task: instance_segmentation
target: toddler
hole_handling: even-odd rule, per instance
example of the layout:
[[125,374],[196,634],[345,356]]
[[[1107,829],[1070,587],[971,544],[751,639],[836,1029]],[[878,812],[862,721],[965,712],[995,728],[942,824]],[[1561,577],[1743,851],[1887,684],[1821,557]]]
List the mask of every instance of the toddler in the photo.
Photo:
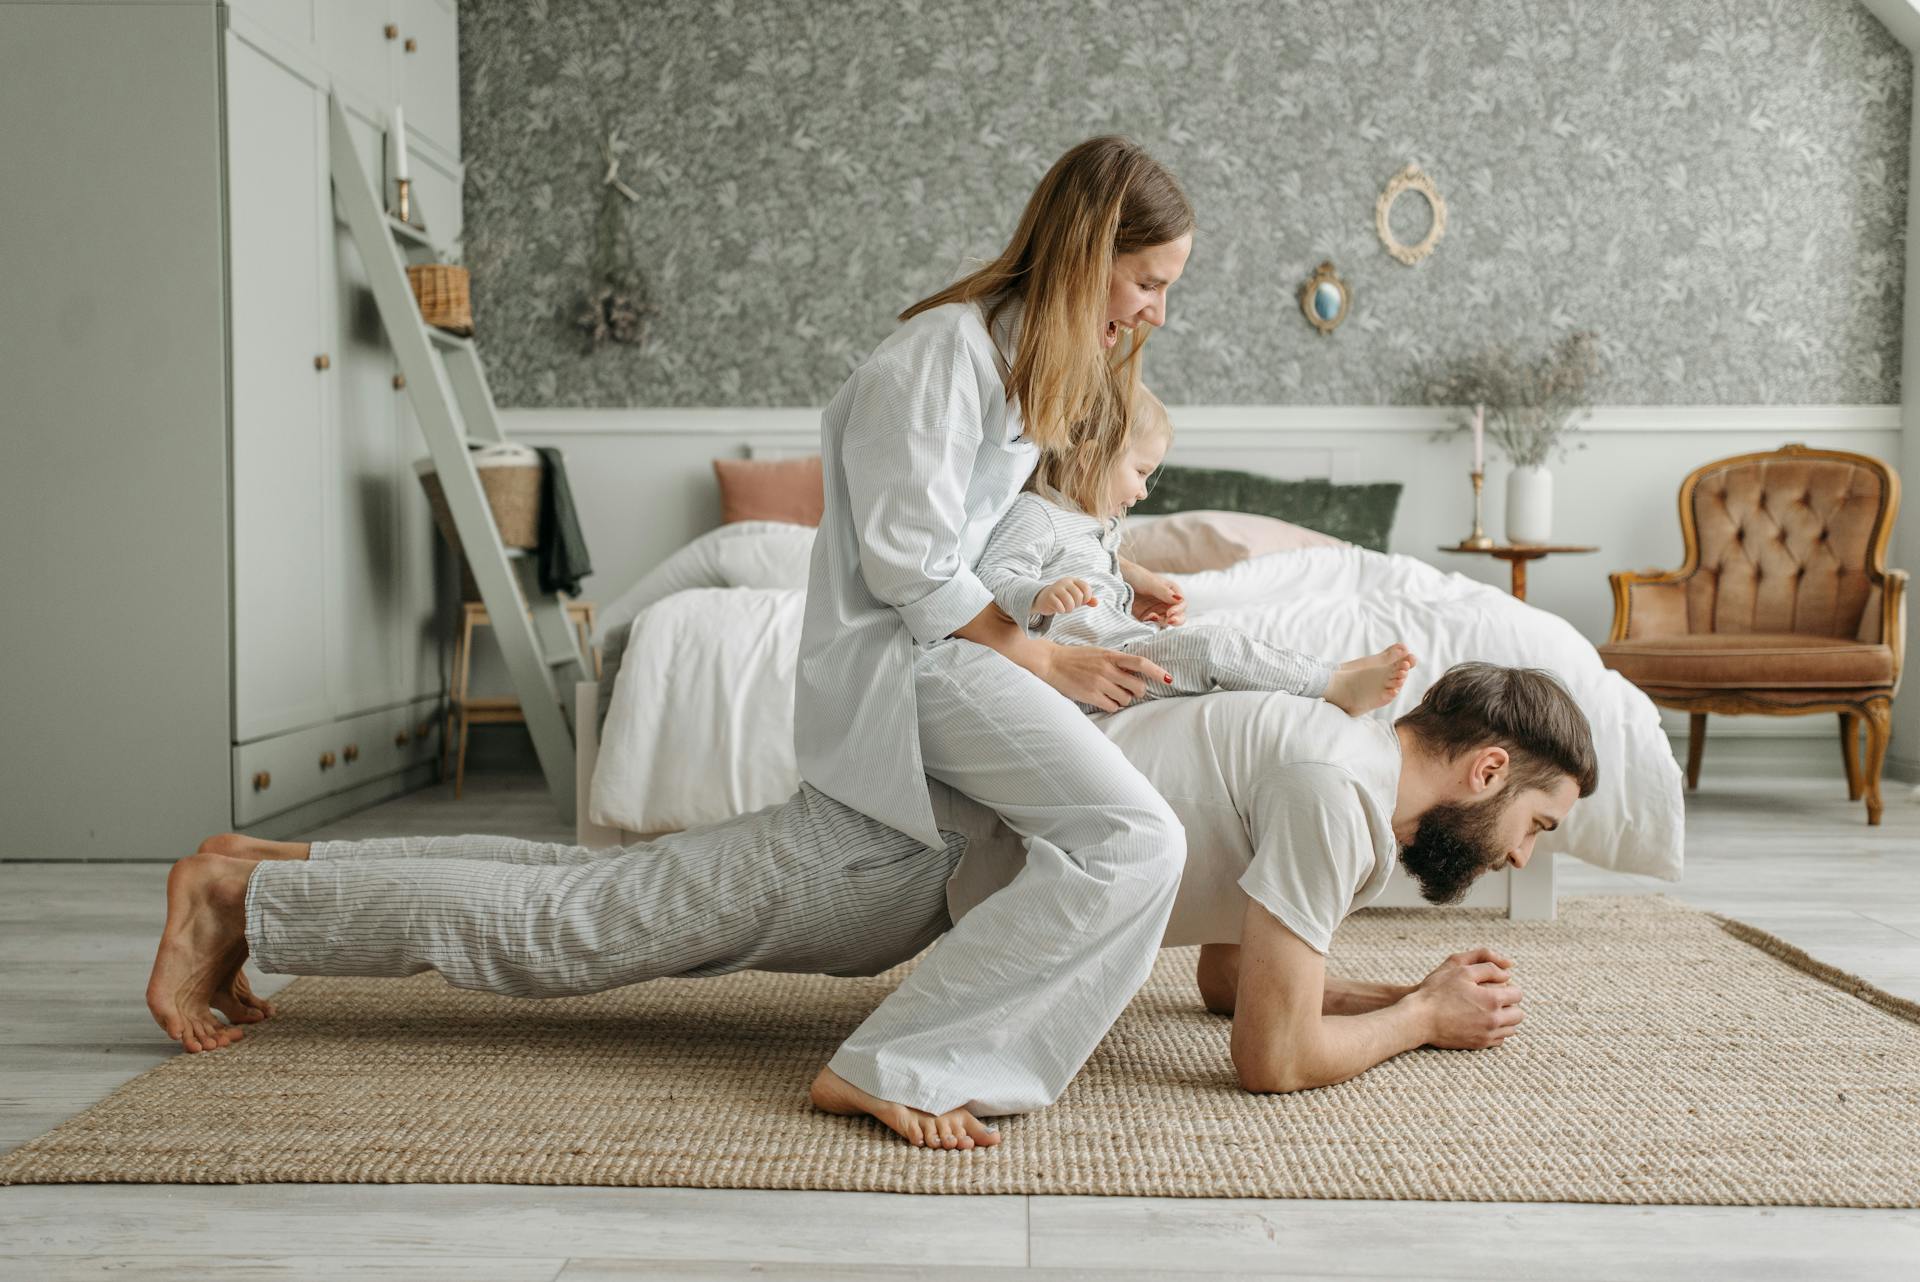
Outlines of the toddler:
[[[1232,628],[1213,625],[1183,626],[1185,606],[1174,582],[1118,555],[1122,514],[1147,495],[1145,482],[1163,458],[1172,438],[1165,407],[1142,387],[1136,395],[1137,412],[1127,438],[1103,450],[1098,440],[1081,441],[1064,456],[1044,457],[1031,483],[994,528],[975,569],[1002,609],[1022,625],[1055,641],[1119,650],[1148,659],[1172,674],[1172,684],[1148,683],[1147,697],[1202,694],[1215,689],[1279,691],[1326,700],[1354,716],[1384,706],[1398,694],[1415,657],[1401,644],[1336,667],[1317,657],[1269,645]],[[1136,593],[1144,606],[1138,618],[1133,611]]]

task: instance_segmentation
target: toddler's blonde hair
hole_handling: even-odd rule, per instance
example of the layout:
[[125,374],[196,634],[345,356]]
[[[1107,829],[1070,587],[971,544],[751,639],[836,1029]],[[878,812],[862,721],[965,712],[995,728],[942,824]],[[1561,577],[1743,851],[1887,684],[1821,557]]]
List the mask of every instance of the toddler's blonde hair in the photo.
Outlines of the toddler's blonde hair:
[[1065,447],[1057,452],[1043,452],[1026,488],[1051,500],[1068,504],[1087,514],[1106,518],[1108,476],[1126,451],[1137,441],[1171,439],[1172,425],[1165,405],[1145,385],[1136,386],[1125,425],[1121,432],[1101,431],[1084,423],[1075,426]]

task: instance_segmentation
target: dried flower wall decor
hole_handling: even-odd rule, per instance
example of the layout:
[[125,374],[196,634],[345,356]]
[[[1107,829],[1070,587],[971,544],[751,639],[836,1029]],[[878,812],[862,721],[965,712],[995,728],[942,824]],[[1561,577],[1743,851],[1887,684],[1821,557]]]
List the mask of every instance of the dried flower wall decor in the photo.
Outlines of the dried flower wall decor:
[[575,308],[573,324],[584,333],[589,354],[609,342],[638,346],[644,342],[647,320],[656,313],[646,281],[635,255],[627,219],[627,205],[638,201],[640,195],[618,177],[619,156],[627,147],[616,130],[609,133],[601,148],[607,167],[603,178],[601,201],[596,219],[594,248],[590,266],[591,282]]

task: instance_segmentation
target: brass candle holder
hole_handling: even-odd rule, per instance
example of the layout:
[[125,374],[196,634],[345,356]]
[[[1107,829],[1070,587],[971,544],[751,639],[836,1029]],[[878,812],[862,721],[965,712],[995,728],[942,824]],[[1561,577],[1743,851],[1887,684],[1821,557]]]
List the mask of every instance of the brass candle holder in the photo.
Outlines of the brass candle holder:
[[1495,546],[1495,541],[1483,531],[1482,506],[1484,479],[1484,471],[1475,470],[1470,473],[1474,497],[1472,534],[1458,546],[1468,549],[1488,549]]
[[400,222],[412,225],[410,196],[411,182],[410,178],[397,178],[396,182],[397,192],[395,215]]

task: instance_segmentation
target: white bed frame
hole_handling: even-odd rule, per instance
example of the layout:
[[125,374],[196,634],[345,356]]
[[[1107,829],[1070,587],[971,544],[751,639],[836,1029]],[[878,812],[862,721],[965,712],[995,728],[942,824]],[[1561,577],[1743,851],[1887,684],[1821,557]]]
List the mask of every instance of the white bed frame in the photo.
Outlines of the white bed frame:
[[[1550,920],[1554,917],[1555,895],[1553,856],[1540,854],[1523,870],[1508,870],[1481,877],[1461,906],[1505,909],[1510,920]],[[641,834],[595,824],[590,817],[589,795],[598,749],[597,707],[599,690],[597,682],[583,682],[576,685],[576,807],[577,843],[591,847],[629,844],[642,839]],[[1407,878],[1395,877],[1375,906],[1416,907],[1425,905]]]

